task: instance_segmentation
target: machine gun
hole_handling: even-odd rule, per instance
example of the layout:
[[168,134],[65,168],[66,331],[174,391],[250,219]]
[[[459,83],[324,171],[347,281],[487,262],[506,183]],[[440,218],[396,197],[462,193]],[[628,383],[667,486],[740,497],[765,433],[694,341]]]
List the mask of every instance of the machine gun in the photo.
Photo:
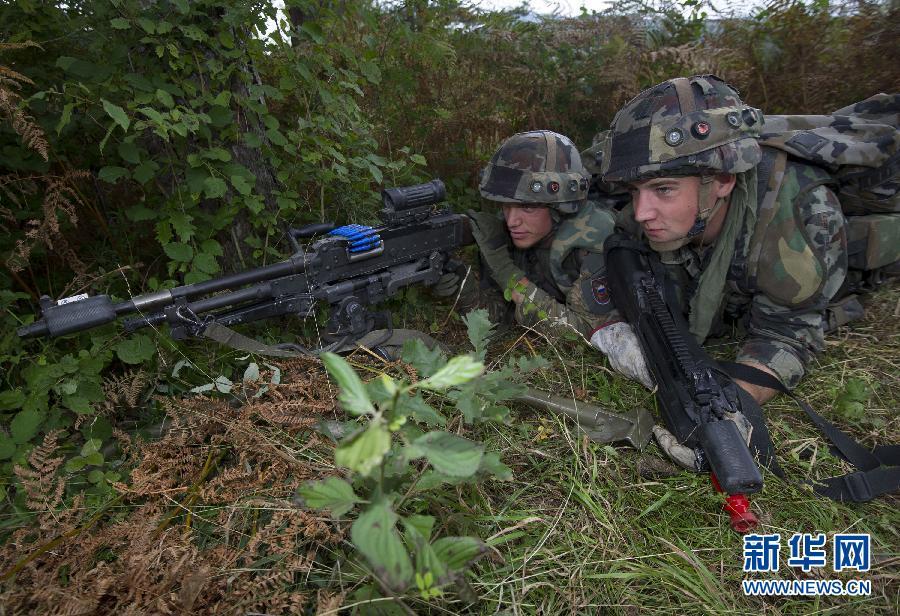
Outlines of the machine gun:
[[727,493],[726,510],[731,516],[731,527],[740,532],[747,532],[758,524],[745,495],[762,490],[763,480],[756,461],[734,420],[740,412],[753,426],[753,444],[766,461],[772,453],[758,444],[769,442],[760,407],[750,395],[719,368],[700,346],[691,333],[676,303],[667,299],[673,297],[669,282],[655,253],[618,233],[606,239],[606,260],[610,293],[616,306],[634,328],[649,368],[658,386],[657,399],[666,425],[679,442],[694,450],[696,471],[710,470],[716,489]]
[[[388,312],[371,312],[368,307],[385,300],[407,286],[417,284],[434,285],[443,273],[458,266],[451,256],[459,247],[473,242],[466,217],[434,206],[445,199],[445,185],[437,179],[419,185],[382,190],[381,226],[348,225],[336,228],[333,223],[319,223],[287,230],[294,254],[285,261],[193,284],[163,290],[114,303],[107,295],[90,296],[83,294],[55,301],[45,295],[40,301],[43,318],[18,330],[19,337],[56,337],[113,322],[122,315],[137,314],[123,322],[126,332],[167,323],[173,338],[181,339],[205,335],[223,342],[221,332],[229,332],[231,338],[249,339],[225,329],[229,326],[290,314],[303,318],[311,316],[320,301],[330,306],[330,318],[323,338],[332,350],[354,341],[379,328],[391,329]],[[297,240],[326,234],[303,250]],[[260,350],[270,347],[257,343]]]

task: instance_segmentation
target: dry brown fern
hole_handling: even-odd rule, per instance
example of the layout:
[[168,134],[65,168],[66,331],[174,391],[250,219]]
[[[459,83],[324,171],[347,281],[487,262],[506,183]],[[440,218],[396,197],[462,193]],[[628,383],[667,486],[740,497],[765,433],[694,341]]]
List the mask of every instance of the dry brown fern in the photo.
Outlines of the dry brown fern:
[[17,241],[15,250],[7,259],[7,266],[14,272],[22,271],[28,263],[32,251],[39,242],[58,254],[79,277],[87,277],[87,269],[85,265],[70,246],[61,229],[59,216],[60,212],[66,216],[70,224],[77,225],[78,219],[77,210],[85,205],[74,185],[76,181],[89,179],[90,175],[87,171],[70,170],[59,176],[48,175],[41,178],[45,183],[44,196],[41,208],[43,216],[41,220],[35,219],[26,222],[25,238]]
[[104,378],[103,383],[103,391],[106,396],[100,407],[107,413],[112,414],[121,408],[132,409],[137,408],[142,401],[142,398],[155,376],[142,368],[128,370],[121,375]]
[[45,519],[53,514],[54,510],[61,504],[66,480],[55,475],[63,461],[63,457],[51,457],[58,449],[57,439],[60,433],[58,429],[46,434],[41,445],[35,448],[29,457],[29,463],[30,467],[16,466],[13,471],[19,480],[19,484],[27,496],[26,505],[30,510],[46,513],[38,518]]

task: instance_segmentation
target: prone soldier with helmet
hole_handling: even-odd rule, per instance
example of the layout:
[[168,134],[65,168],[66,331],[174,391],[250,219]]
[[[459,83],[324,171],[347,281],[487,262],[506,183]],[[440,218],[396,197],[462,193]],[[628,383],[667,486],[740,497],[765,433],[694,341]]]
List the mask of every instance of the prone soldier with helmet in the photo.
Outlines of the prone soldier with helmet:
[[[609,296],[596,275],[603,262],[601,253],[603,241],[613,230],[614,218],[612,212],[587,201],[588,181],[578,150],[568,138],[547,129],[516,134],[504,141],[484,169],[479,188],[486,207],[480,212],[470,211],[472,233],[480,250],[481,280],[467,277],[458,301],[462,312],[477,307],[487,308],[493,320],[531,326],[546,319],[551,324],[569,326],[586,338],[602,322]],[[439,295],[457,294],[462,276],[451,273],[437,285]]]

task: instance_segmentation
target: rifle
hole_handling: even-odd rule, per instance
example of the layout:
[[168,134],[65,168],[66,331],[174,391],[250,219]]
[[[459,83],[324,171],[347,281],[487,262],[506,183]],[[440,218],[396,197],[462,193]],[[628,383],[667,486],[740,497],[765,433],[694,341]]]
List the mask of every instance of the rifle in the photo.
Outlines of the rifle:
[[746,495],[762,490],[763,479],[752,453],[731,417],[740,411],[753,426],[751,443],[766,463],[771,459],[771,447],[760,407],[752,397],[719,368],[700,346],[691,333],[674,298],[674,291],[657,256],[648,248],[619,233],[606,239],[606,260],[610,293],[614,303],[634,329],[657,385],[657,399],[666,425],[679,442],[694,450],[697,471],[710,470],[715,488],[728,494],[725,509],[731,516],[731,525],[737,532],[748,532],[759,523],[750,509]]
[[[174,340],[204,335],[227,344],[236,343],[238,348],[282,356],[293,355],[292,351],[270,347],[231,331],[229,326],[290,314],[305,318],[312,315],[319,301],[329,304],[330,316],[323,339],[330,343],[326,350],[338,349],[365,336],[377,328],[391,329],[389,312],[372,312],[367,308],[396,294],[400,289],[415,284],[434,285],[443,273],[461,265],[450,257],[455,250],[473,241],[466,216],[433,207],[445,199],[445,186],[439,178],[423,184],[382,190],[381,226],[347,225],[335,228],[334,223],[318,223],[288,230],[287,235],[295,254],[285,261],[201,282],[150,293],[115,303],[106,295],[90,296],[83,294],[55,301],[44,295],[40,300],[42,319],[18,329],[19,337],[56,337],[110,323],[123,315],[138,313],[122,323],[127,332],[167,323]],[[297,241],[323,234],[304,251]],[[299,345],[279,345],[301,349]]]

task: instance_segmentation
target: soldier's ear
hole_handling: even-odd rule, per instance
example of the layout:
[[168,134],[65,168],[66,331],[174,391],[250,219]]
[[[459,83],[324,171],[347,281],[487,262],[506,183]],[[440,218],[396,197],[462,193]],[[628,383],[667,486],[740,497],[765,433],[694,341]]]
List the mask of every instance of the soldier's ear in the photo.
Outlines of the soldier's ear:
[[716,198],[723,198],[729,196],[735,187],[736,181],[736,175],[728,173],[719,173],[714,177],[713,191],[715,194]]

